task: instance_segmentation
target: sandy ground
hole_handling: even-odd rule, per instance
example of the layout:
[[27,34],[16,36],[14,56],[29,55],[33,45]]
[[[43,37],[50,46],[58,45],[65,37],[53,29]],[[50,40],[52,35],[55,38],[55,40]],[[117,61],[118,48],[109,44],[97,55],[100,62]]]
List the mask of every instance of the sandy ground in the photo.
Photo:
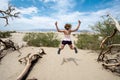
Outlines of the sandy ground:
[[[40,60],[35,65],[30,73],[28,77],[29,79],[34,77],[38,79],[39,80],[120,80],[120,77],[102,68],[101,63],[96,62],[97,54],[92,52],[93,51],[85,50],[81,50],[79,49],[77,54],[76,55],[72,49],[71,51],[67,45],[64,50],[62,50],[60,55],[57,54],[57,52],[58,48],[46,47],[42,47],[45,51],[47,54],[48,55],[44,55],[42,59],[38,59]],[[8,54],[2,59],[0,66],[0,80],[16,80],[16,79],[20,73],[21,73],[25,66],[24,64],[20,64],[18,61],[18,59],[23,57],[27,55],[28,53],[32,53],[37,52],[40,47],[23,47],[25,48],[21,48],[20,50],[22,53],[23,54],[19,57],[18,58],[19,52],[15,51]],[[14,33],[12,38],[16,43],[20,43],[23,42],[22,39],[22,37],[25,35],[22,33],[16,33],[15,35]]]

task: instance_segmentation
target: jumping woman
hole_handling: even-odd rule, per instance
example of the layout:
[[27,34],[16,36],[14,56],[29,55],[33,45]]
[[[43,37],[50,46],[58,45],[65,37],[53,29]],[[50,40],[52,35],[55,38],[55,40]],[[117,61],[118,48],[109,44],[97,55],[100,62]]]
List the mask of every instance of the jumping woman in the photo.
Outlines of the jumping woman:
[[58,28],[57,21],[55,23],[56,28],[58,32],[60,32],[64,33],[64,39],[62,41],[60,48],[58,50],[58,54],[60,54],[60,52],[63,48],[64,50],[65,45],[68,44],[70,48],[70,49],[75,50],[75,54],[76,53],[78,52],[76,47],[73,46],[71,38],[70,39],[71,32],[74,32],[78,30],[80,26],[81,22],[82,21],[78,20],[78,25],[76,29],[71,30],[71,26],[72,28],[71,24],[65,24],[64,29],[65,27],[65,30],[61,30]]

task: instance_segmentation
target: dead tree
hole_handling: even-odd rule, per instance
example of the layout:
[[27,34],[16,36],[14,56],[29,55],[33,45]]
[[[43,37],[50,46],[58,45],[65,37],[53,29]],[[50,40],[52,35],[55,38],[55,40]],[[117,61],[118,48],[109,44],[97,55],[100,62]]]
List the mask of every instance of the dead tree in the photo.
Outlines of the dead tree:
[[112,49],[113,45],[108,46],[106,51],[105,49],[104,51],[104,45],[106,41],[110,38],[111,38],[116,34],[117,30],[118,29],[114,29],[114,32],[109,36],[108,36],[104,39],[102,41],[100,45],[101,51],[99,55],[97,60],[99,61],[103,61],[103,59],[105,55],[105,54],[110,53],[111,53],[111,47]]
[[112,19],[115,25],[115,28],[113,32],[110,36],[105,37],[102,41],[100,45],[101,51],[98,57],[97,61],[103,61],[104,58],[106,54],[111,53],[111,51],[112,47],[118,46],[116,47],[120,46],[120,44],[115,44],[109,45],[107,46],[107,50],[103,48],[105,48],[105,46],[104,46],[107,40],[115,36],[115,34],[119,31],[120,33],[120,26],[117,20],[110,15],[106,15],[108,16]]
[[11,48],[13,50],[17,50],[15,46],[14,47],[14,42],[10,40],[2,41],[4,40],[0,39],[0,43],[2,43],[2,45],[0,45],[0,48],[2,46],[4,48],[0,49],[0,60],[8,53],[4,53],[3,55],[3,51],[6,50],[10,49]]
[[120,26],[117,20],[110,15],[106,15],[108,16],[114,21],[115,27],[115,28],[113,32],[110,36],[105,37],[102,41],[100,45],[101,51],[99,55],[97,60],[100,61],[104,61],[104,63],[102,65],[104,68],[110,70],[111,72],[115,72],[120,74],[120,55],[116,55],[118,54],[116,52],[115,55],[117,57],[112,58],[109,58],[105,55],[112,53],[112,48],[116,47],[120,47],[120,44],[115,44],[107,45],[106,49],[105,46],[105,44],[107,40],[113,37],[114,37],[117,32],[120,32]]
[[38,53],[31,54],[30,52],[26,57],[25,57],[18,60],[20,63],[24,61],[24,62],[26,65],[24,69],[21,74],[17,77],[17,80],[25,80],[27,77],[29,73],[29,72],[33,66],[37,61],[39,58],[43,58],[41,57],[46,54],[42,48],[41,51]]
[[8,9],[6,10],[0,10],[0,15],[1,13],[0,17],[1,19],[5,19],[6,24],[5,25],[6,27],[9,23],[9,18],[13,18],[11,19],[16,18],[20,17],[18,15],[21,13],[19,12],[15,12],[15,7],[14,7],[9,4],[8,5]]
[[[0,8],[0,17],[1,19],[5,19],[6,24],[5,25],[6,27],[9,23],[9,18],[16,18],[20,16],[17,16],[21,13],[19,12],[15,12],[15,7],[14,7],[9,4],[8,5],[8,9],[6,10],[1,10]],[[6,55],[1,55],[1,53],[5,50],[10,49],[8,48],[13,48],[15,51],[16,49],[14,45],[14,42],[10,41],[12,40],[6,41],[4,41],[0,39],[0,43],[1,43],[5,46],[4,47],[1,51],[0,49],[0,59],[4,57]],[[1,46],[2,45],[0,45],[0,46]]]
[[[8,8],[5,10],[1,10],[0,8],[0,19],[5,19],[5,24],[6,22],[5,26],[7,26],[9,23],[9,18],[13,18],[11,19],[16,18],[18,18],[20,13],[21,12],[14,12],[16,11],[15,8],[16,7],[11,6],[13,5],[8,4]],[[7,53],[6,54],[2,54],[3,51],[8,49],[11,48],[14,50],[16,50],[16,47],[14,46],[14,42],[10,40],[8,41],[4,41],[0,39],[0,44],[1,42],[4,46],[4,48],[2,49],[0,49],[0,61]],[[0,46],[1,48],[1,44]]]

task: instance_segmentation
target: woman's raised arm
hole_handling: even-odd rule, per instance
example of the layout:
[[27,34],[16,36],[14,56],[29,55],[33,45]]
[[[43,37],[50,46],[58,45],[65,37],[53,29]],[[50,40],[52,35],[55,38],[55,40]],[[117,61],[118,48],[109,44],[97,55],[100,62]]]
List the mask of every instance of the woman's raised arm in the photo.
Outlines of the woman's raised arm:
[[78,25],[76,29],[70,31],[73,32],[74,32],[78,30],[80,26],[81,22],[82,21],[78,20]]
[[55,23],[56,28],[58,32],[64,32],[58,28],[57,21]]

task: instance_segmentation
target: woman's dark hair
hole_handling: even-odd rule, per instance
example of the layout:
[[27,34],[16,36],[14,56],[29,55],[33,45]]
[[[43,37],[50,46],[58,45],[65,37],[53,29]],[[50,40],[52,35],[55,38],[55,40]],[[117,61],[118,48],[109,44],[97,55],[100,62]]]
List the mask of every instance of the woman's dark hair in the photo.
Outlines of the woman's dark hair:
[[66,23],[68,24],[65,24],[64,28],[67,30],[69,30],[72,26],[73,25]]

